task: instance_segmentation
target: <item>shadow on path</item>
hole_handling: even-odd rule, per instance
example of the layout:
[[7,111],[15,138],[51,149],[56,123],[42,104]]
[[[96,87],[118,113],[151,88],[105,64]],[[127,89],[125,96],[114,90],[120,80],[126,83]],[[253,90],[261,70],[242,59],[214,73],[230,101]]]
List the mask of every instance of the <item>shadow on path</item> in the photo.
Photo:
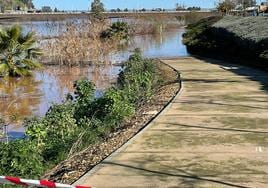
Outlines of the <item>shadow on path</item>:
[[184,77],[183,82],[194,82],[209,83],[244,83],[241,81],[232,80],[220,79],[209,79],[211,78],[207,79],[185,79]]
[[229,131],[234,132],[249,133],[264,134],[268,134],[268,132],[266,131],[256,131],[250,130],[240,129],[224,128],[209,127],[205,126],[198,126],[192,125],[180,124],[176,123],[162,122],[157,122],[163,124],[167,124],[181,127],[192,128],[204,129],[211,130]]
[[[217,105],[224,106],[239,107],[251,108],[255,109],[259,109],[268,110],[268,107],[261,107],[246,105],[234,104],[230,104],[219,102],[211,102],[213,101],[209,102],[193,101],[183,101],[179,102],[174,102],[172,103],[185,104],[202,104]],[[240,101],[243,102],[249,102],[247,101]]]
[[[166,176],[182,178],[186,179],[190,179],[195,180],[209,182],[224,185],[239,188],[251,188],[249,187],[248,187],[231,183],[225,182],[226,181],[217,180],[206,178],[198,177],[200,176],[192,174],[180,169],[179,171],[183,173],[184,174],[177,174],[169,173],[153,170],[137,167],[129,165],[119,163],[111,162],[103,162],[103,164],[118,166],[126,168],[128,168],[137,170],[147,172],[158,175],[162,175]],[[186,180],[185,183],[187,182]]]
[[250,80],[259,82],[262,86],[262,90],[267,91],[268,91],[268,71],[259,69],[254,67],[250,67],[246,65],[244,65],[240,62],[234,62],[238,64],[231,63],[227,63],[223,61],[219,60],[212,59],[206,58],[196,57],[196,58],[211,64],[217,64],[221,66],[221,68],[225,70],[230,71],[238,75],[247,77]]

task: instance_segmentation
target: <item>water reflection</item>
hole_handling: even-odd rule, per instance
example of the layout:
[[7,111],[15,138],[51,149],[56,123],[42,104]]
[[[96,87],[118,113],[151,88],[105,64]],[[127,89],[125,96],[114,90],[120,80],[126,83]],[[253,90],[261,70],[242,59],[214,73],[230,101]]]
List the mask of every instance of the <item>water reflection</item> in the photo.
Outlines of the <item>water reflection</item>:
[[[44,70],[35,72],[33,77],[11,78],[0,78],[0,116],[7,118],[15,115],[17,118],[19,123],[23,118],[31,116],[43,116],[53,103],[61,103],[67,93],[73,93],[73,83],[80,78],[85,77],[92,81],[96,86],[97,90],[101,91],[109,87],[116,79],[121,68],[119,66],[105,65],[100,66],[72,67],[66,67],[50,66],[44,67]],[[23,130],[20,126],[16,127],[13,123],[12,129]]]
[[144,57],[153,58],[172,58],[177,57],[188,56],[189,55],[185,46],[182,42],[182,36],[185,30],[183,29],[172,29],[172,30],[161,32],[163,33],[155,34],[150,34],[134,36],[129,43],[128,47],[120,50],[114,53],[110,54],[110,60],[113,62],[118,62],[126,60],[134,49],[139,47],[142,51]]
[[32,114],[33,109],[37,107],[40,103],[40,98],[42,95],[42,93],[38,85],[42,84],[42,80],[36,80],[36,79],[32,77],[22,78],[15,78],[8,77],[4,78],[0,78],[0,114],[3,116],[7,117],[11,115],[14,115],[18,117],[18,119],[29,116]]

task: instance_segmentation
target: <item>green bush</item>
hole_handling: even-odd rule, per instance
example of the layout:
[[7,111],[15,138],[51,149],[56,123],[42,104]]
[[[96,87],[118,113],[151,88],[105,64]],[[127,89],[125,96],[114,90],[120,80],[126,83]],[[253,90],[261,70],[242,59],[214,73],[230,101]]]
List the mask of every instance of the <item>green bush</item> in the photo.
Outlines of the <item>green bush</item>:
[[91,144],[102,141],[112,131],[120,127],[121,123],[128,118],[132,116],[141,103],[150,99],[155,89],[159,87],[161,82],[160,75],[158,74],[156,65],[153,60],[142,58],[140,51],[136,51],[123,66],[123,70],[120,74],[117,86],[107,90],[101,98],[94,98],[94,85],[86,79],[82,79],[75,82],[74,86],[75,90],[75,97],[69,95],[63,104],[53,104],[44,117],[40,118],[35,118],[25,121],[27,139],[8,143],[0,143],[1,150],[0,155],[1,159],[0,174],[17,176],[31,178],[38,178],[44,171],[63,160],[74,153],[80,151]]
[[131,103],[136,104],[149,100],[152,95],[155,87],[159,84],[160,80],[159,73],[158,75],[156,65],[153,59],[143,59],[140,52],[136,51],[129,59],[124,65],[123,69],[125,69],[119,75],[118,81],[119,87],[121,87],[123,91],[124,89],[124,94],[127,98]]
[[95,87],[93,83],[90,82],[86,79],[84,78],[79,80],[74,83],[75,92],[74,92],[76,96],[75,97],[76,101],[75,106],[76,107],[75,111],[75,115],[78,120],[80,118],[78,117],[83,117],[88,115],[89,111],[89,107],[92,103],[94,100],[94,94],[95,90],[94,87]]
[[113,125],[117,126],[116,125],[124,120],[124,119],[133,115],[135,107],[133,103],[132,104],[129,100],[125,100],[124,95],[125,95],[124,90],[121,90],[112,88],[106,92],[103,98],[105,101],[109,101],[108,104],[108,106],[107,103],[103,105],[105,106],[107,105],[109,111],[106,115],[105,119],[104,120],[105,122],[109,122],[109,124]]
[[183,34],[183,42],[187,47],[188,50],[192,53],[202,53],[216,48],[216,41],[210,38],[211,34],[211,29],[210,31],[211,26],[219,20],[222,18],[217,16],[218,17],[210,17],[202,19],[198,22],[193,24],[190,24],[187,28],[187,32]]
[[0,164],[0,174],[2,175],[17,176],[22,176],[25,178],[37,178],[42,174],[44,169],[44,165],[42,156],[38,153],[36,149],[36,145],[32,142],[28,140],[21,140],[19,141],[15,141],[8,143],[4,143],[0,142],[0,159],[1,157]]
[[35,119],[26,123],[26,135],[29,136],[32,141],[37,143],[37,147],[38,151],[42,154],[45,161],[53,161],[53,160],[57,161],[63,158],[75,139],[75,135],[78,129],[74,115],[75,110],[72,103],[68,101],[66,103],[58,105],[54,105],[50,108],[45,117],[39,119]]
[[102,32],[101,34],[101,38],[106,39],[113,39],[120,40],[125,39],[123,40],[128,40],[130,36],[129,25],[125,22],[116,22],[112,24],[107,30]]

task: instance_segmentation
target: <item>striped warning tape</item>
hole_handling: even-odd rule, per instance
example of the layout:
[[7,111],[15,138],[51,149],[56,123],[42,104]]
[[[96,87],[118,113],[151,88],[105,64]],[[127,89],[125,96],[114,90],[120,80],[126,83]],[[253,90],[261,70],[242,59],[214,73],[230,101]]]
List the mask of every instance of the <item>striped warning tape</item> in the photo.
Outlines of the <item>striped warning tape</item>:
[[89,186],[74,186],[62,184],[57,183],[45,180],[30,180],[22,179],[15,177],[4,176],[0,176],[0,184],[9,184],[25,186],[27,187],[32,186],[47,188],[93,188]]

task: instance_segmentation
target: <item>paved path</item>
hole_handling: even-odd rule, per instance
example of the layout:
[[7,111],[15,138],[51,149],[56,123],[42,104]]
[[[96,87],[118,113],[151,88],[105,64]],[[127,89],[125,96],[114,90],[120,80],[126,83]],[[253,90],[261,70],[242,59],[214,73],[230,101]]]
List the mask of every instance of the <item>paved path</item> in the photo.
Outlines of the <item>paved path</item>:
[[192,58],[176,59],[164,61],[181,72],[184,86],[182,92],[168,108],[140,135],[119,152],[98,166],[95,171],[81,179],[79,183],[96,186],[97,188],[116,187],[209,187],[268,187],[268,73],[237,66],[212,64]]

